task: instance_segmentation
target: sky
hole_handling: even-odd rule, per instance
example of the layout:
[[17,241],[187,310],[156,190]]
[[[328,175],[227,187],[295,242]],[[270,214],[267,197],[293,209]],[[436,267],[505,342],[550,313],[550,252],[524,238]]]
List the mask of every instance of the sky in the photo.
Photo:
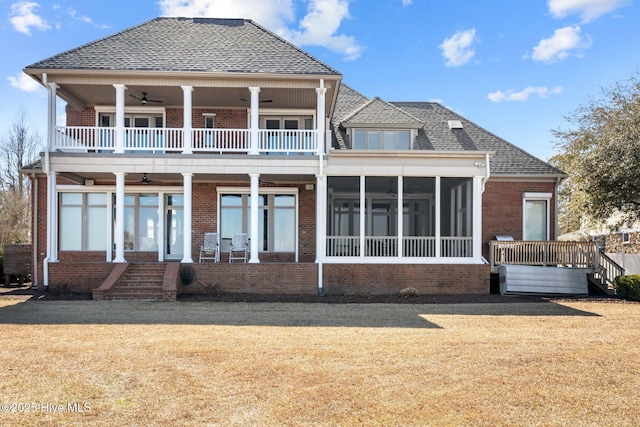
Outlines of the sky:
[[[571,127],[565,117],[615,83],[625,80],[640,71],[640,6],[632,0],[275,0],[113,0],[100,2],[81,0],[0,0],[0,138],[4,138],[20,109],[25,110],[32,128],[44,138],[46,134],[47,91],[21,72],[25,67],[43,59],[145,22],[159,16],[249,18],[290,41],[342,73],[343,81],[367,97],[378,96],[388,101],[435,101],[543,160],[547,160],[558,151],[551,130]],[[58,112],[64,112],[63,102],[59,101]],[[64,125],[64,115],[57,122]]]

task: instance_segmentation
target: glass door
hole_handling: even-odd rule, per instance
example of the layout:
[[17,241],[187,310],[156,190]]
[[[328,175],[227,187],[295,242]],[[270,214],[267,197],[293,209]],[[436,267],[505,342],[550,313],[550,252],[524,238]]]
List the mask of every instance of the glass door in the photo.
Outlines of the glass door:
[[165,204],[165,228],[166,232],[165,239],[165,258],[172,259],[182,258],[184,246],[183,245],[184,237],[183,233],[184,229],[184,224],[183,205],[184,199],[182,194],[166,195]]

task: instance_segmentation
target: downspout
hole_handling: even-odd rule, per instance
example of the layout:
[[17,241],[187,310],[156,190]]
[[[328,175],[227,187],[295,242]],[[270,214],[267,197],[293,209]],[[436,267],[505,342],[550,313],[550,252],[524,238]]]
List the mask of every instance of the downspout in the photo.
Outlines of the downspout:
[[325,99],[326,89],[324,85],[324,79],[320,79],[319,88],[317,91],[318,96],[317,111],[318,133],[317,137],[319,164],[317,183],[316,209],[321,210],[316,215],[316,222],[321,221],[316,226],[316,230],[320,231],[319,242],[316,249],[319,253],[317,254],[318,270],[318,294],[323,295],[323,263],[325,254],[326,230],[322,223],[322,215],[326,215],[326,207],[324,202],[326,195],[326,178],[324,175],[324,169],[323,164],[326,147],[326,136],[327,122],[325,118]]
[[[47,143],[44,154],[44,161],[43,170],[47,177],[47,199],[46,220],[47,227],[46,231],[47,235],[46,244],[46,255],[43,261],[43,286],[48,289],[49,281],[49,271],[48,267],[50,259],[51,249],[51,216],[52,197],[49,184],[50,160],[49,152],[50,152],[53,137],[52,135],[51,110],[51,101],[48,104],[48,114]],[[43,83],[49,92],[49,100],[51,97],[52,88],[48,84],[47,74],[43,72]]]
[[562,177],[557,177],[556,180],[554,195],[554,239],[552,240],[557,240],[558,234],[558,194],[559,186],[562,180]]
[[38,283],[38,267],[37,263],[38,255],[38,222],[37,218],[38,200],[38,189],[39,191],[38,182],[35,173],[32,173],[32,177],[33,183],[32,182],[33,200],[32,213],[33,235],[33,265],[32,287],[37,289]]
[[484,193],[486,183],[490,177],[490,157],[488,153],[486,153],[485,156],[486,173],[485,176],[482,181],[482,193]]

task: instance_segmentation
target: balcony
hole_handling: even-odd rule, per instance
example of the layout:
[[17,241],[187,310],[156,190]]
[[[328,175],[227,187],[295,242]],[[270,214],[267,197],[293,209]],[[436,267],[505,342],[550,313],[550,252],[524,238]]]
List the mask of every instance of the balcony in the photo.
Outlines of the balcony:
[[193,129],[189,131],[181,128],[124,128],[121,147],[117,142],[118,138],[117,129],[112,127],[94,127],[58,126],[56,130],[51,151],[78,153],[88,153],[97,152],[101,153],[118,152],[130,153],[134,152],[151,153],[171,152],[176,153],[188,152],[185,141],[190,142],[192,152],[217,154],[234,153],[273,154],[284,155],[305,154],[309,155],[318,153],[318,130],[267,130],[259,129],[257,133],[257,141],[253,142],[251,129]]

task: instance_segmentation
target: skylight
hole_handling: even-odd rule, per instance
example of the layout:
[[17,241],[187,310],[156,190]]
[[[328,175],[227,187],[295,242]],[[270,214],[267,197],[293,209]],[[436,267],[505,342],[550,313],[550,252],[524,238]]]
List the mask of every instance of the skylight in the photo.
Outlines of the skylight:
[[449,120],[448,123],[450,129],[462,129],[463,127],[462,122],[459,120]]

